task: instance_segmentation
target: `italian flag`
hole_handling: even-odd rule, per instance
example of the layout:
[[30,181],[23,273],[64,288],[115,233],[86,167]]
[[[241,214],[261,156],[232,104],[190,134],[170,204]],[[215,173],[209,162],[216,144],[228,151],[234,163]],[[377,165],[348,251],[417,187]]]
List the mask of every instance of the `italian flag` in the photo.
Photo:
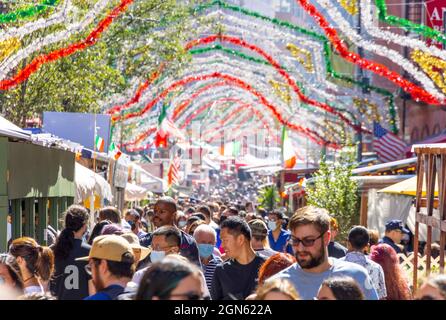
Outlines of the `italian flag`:
[[166,105],[163,105],[160,115],[158,119],[158,128],[155,140],[156,147],[167,147],[168,136],[172,136],[176,138],[181,141],[186,141],[186,138],[182,132],[175,125],[172,121],[167,118],[167,109]]
[[104,151],[105,141],[100,136],[96,135],[95,140],[95,146],[97,151],[102,152]]
[[293,147],[292,143],[288,136],[285,125],[284,127],[283,125],[282,136],[282,154],[283,164],[284,168],[288,169],[294,167],[296,163],[296,154]]
[[109,152],[113,157],[116,160],[118,160],[122,154],[121,150],[116,146],[114,142],[113,141],[110,145]]

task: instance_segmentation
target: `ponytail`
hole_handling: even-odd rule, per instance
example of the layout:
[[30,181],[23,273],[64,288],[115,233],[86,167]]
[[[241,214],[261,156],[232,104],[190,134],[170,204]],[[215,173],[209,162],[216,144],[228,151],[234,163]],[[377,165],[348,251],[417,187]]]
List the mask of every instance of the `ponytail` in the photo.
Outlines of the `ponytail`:
[[52,250],[48,247],[43,247],[39,246],[35,239],[28,237],[23,237],[14,240],[10,248],[10,253],[14,258],[20,257],[24,259],[26,264],[26,268],[31,275],[36,275],[44,281],[49,280],[54,268],[54,256]]
[[73,249],[74,241],[74,232],[78,231],[88,222],[89,216],[88,211],[84,207],[77,205],[71,205],[67,210],[64,215],[65,225],[65,229],[61,233],[56,241],[54,248],[54,254],[56,258],[67,259],[71,250]]
[[36,272],[39,277],[44,281],[48,281],[50,278],[53,272],[54,268],[54,255],[52,251],[49,247],[39,247],[39,252],[38,259],[36,265]]
[[54,248],[54,256],[57,258],[64,259],[68,258],[69,254],[73,247],[74,237],[74,233],[72,230],[68,229],[64,229],[60,234],[56,241]]

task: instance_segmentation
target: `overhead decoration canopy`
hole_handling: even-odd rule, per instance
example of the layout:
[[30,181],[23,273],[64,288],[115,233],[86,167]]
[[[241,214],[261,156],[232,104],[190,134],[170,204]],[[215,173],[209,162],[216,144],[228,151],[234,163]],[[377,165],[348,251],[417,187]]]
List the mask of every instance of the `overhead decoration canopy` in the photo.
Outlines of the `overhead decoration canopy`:
[[[446,52],[435,43],[446,44],[446,36],[438,31],[389,14],[385,0],[295,0],[302,12],[299,25],[268,16],[222,1],[202,1],[190,10],[190,37],[182,44],[191,59],[180,71],[170,60],[163,61],[143,80],[136,76],[128,81],[132,85],[123,92],[101,103],[103,111],[113,116],[113,142],[127,152],[143,152],[154,146],[165,145],[166,135],[173,134],[183,148],[187,148],[193,125],[198,120],[205,129],[198,140],[211,144],[229,132],[229,139],[264,131],[274,141],[280,141],[281,126],[287,127],[295,142],[300,144],[309,143],[315,149],[341,149],[344,145],[353,145],[357,134],[373,134],[374,123],[378,123],[387,130],[397,133],[399,119],[394,99],[402,92],[416,101],[438,107],[446,104],[446,86],[443,76],[446,65]],[[84,5],[90,6],[84,15],[75,15],[78,3],[67,0],[44,0],[41,5],[29,5],[14,11],[0,14],[0,90],[7,91],[20,85],[43,66],[96,45],[116,20],[127,14],[132,15],[134,8],[141,0],[98,0]],[[392,91],[370,84],[354,75],[337,71],[334,59],[340,60],[352,70],[360,69],[364,78],[373,78],[394,86],[397,90]],[[405,56],[393,48],[392,44],[402,46],[409,54]],[[167,27],[160,22],[156,32],[161,36]],[[357,16],[361,16],[361,32],[357,31]],[[416,37],[400,31],[408,31]]]

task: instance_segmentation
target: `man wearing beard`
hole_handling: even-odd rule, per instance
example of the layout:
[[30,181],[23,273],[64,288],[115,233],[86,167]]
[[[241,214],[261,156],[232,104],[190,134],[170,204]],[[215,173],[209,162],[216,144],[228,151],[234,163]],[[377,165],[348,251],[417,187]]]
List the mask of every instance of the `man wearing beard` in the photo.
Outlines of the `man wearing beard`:
[[357,282],[367,299],[372,300],[377,300],[378,296],[366,269],[356,264],[334,258],[328,258],[328,245],[330,241],[330,217],[327,210],[311,206],[306,206],[296,211],[290,220],[289,227],[291,234],[290,243],[297,261],[296,263],[271,278],[285,278],[292,282],[302,299],[307,300],[315,298],[321,285],[324,280],[336,276],[348,276],[353,278]]
[[124,293],[126,285],[131,279],[134,273],[134,257],[131,245],[127,240],[120,236],[114,235],[103,235],[95,238],[92,247],[90,251],[89,256],[76,259],[78,261],[89,261],[85,269],[91,275],[94,286],[96,290],[96,293],[87,297],[83,300],[115,300],[120,295]]
[[[193,237],[183,231],[176,226],[176,221],[177,205],[174,199],[170,197],[161,197],[155,204],[154,209],[154,213],[152,221],[156,228],[164,226],[172,226],[178,229],[181,233],[181,239],[180,254],[186,258],[191,262],[195,264],[201,268],[201,263],[200,261],[198,248],[196,242]],[[141,246],[149,247],[152,243],[152,234],[149,234],[144,237],[140,239]]]

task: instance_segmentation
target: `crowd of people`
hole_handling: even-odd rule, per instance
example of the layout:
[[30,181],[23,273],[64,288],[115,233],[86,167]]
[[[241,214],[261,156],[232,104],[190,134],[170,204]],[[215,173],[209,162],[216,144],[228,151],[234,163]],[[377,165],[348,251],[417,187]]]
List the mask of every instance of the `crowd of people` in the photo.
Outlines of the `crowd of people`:
[[104,207],[95,214],[96,225],[89,230],[90,212],[80,205],[71,205],[64,214],[64,227],[50,247],[41,246],[33,238],[25,237],[12,240],[8,252],[0,255],[0,297],[4,299],[47,300],[199,300],[203,299],[222,300],[379,300],[446,299],[446,276],[440,275],[426,279],[424,284],[414,294],[400,266],[397,253],[402,252],[400,242],[407,231],[401,221],[394,220],[386,222],[386,231],[380,239],[376,231],[360,226],[353,227],[349,232],[344,246],[336,240],[340,225],[325,209],[308,206],[298,209],[290,218],[280,210],[268,211],[255,208],[252,202],[209,201],[192,199],[179,201],[169,197],[161,197],[154,203],[143,208],[136,207],[121,213],[116,207]]

